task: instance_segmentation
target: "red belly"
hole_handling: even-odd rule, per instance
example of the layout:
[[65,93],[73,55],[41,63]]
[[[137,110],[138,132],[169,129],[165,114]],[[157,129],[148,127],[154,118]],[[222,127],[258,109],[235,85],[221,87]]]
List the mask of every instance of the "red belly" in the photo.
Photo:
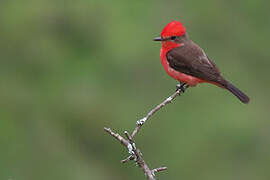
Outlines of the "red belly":
[[171,68],[168,63],[166,56],[162,56],[163,54],[161,51],[161,61],[163,66],[165,70],[168,74],[169,75],[173,78],[179,81],[179,82],[183,82],[188,84],[190,86],[195,86],[199,83],[205,82],[205,81],[195,77],[179,72]]

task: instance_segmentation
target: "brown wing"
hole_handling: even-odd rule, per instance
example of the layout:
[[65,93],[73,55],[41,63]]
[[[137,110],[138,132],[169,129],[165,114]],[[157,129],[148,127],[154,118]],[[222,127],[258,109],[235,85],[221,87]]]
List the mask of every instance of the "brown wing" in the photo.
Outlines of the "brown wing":
[[222,79],[220,72],[215,64],[209,59],[201,48],[197,45],[191,41],[190,42],[186,42],[183,46],[170,50],[167,54],[167,59],[169,63],[170,67],[178,71],[204,80],[218,82],[222,81],[223,77]]

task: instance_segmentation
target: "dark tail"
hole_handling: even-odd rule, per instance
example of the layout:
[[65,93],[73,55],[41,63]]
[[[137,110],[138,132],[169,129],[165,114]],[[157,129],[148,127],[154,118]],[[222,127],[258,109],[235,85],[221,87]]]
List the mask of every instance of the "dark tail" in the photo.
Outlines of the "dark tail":
[[249,99],[250,100],[248,96],[240,90],[231,84],[230,82],[226,81],[227,82],[223,84],[225,84],[224,87],[232,93],[242,102],[246,104],[249,103]]

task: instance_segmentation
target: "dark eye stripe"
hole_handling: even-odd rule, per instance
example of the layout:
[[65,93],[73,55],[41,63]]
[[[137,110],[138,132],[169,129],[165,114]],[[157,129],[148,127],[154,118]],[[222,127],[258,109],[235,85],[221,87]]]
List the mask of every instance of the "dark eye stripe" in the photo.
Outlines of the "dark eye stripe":
[[176,36],[170,36],[172,37],[169,39],[174,40],[178,37]]

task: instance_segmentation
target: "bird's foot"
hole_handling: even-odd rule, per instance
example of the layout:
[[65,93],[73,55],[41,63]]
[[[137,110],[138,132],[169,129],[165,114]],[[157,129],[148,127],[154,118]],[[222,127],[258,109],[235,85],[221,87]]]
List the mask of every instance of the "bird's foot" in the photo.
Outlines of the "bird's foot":
[[188,86],[186,83],[182,83],[181,85],[180,83],[176,85],[176,91],[180,90],[184,93],[186,89]]

